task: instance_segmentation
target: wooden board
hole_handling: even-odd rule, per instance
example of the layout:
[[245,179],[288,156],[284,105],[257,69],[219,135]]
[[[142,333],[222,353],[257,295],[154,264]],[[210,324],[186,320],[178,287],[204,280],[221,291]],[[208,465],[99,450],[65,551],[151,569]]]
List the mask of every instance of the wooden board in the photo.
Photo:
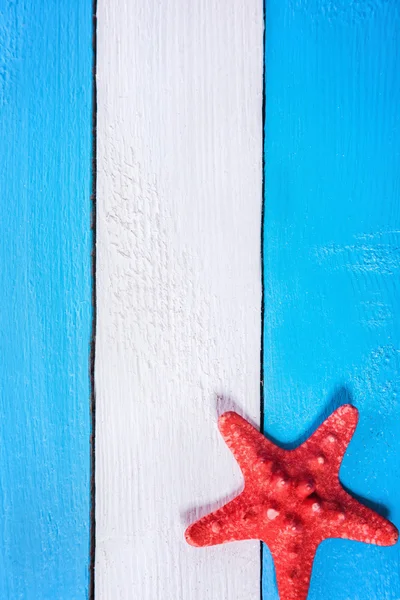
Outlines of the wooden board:
[[4,1],[0,5],[0,131],[1,227],[0,250],[0,330],[1,350],[0,375],[0,598],[32,600],[81,600],[88,595],[90,469],[89,352],[91,325],[91,234],[90,230],[92,37],[91,2],[84,0],[65,2]]
[[262,193],[262,121],[263,7],[259,0],[172,2],[98,1],[98,46],[97,311],[96,380],[97,396],[96,461],[96,600],[109,599],[256,600],[260,593],[259,542],[253,541],[202,550],[187,546],[182,535],[188,523],[239,490],[242,482],[238,467],[216,429],[217,412],[233,406],[257,424],[260,413],[260,307],[261,301],[260,236]]
[[[264,342],[265,432],[289,446],[303,439],[335,406],[350,401],[360,409],[360,422],[341,469],[342,482],[352,491],[400,526],[399,494],[400,490],[399,437],[400,432],[399,377],[400,335],[399,251],[400,139],[400,80],[399,75],[400,5],[396,2],[337,2],[270,0],[267,4],[266,27],[266,180],[264,259],[265,293]],[[332,539],[319,547],[314,567],[309,600],[396,599],[400,597],[398,547],[382,548]],[[264,598],[277,598],[270,556],[265,549],[263,575]]]

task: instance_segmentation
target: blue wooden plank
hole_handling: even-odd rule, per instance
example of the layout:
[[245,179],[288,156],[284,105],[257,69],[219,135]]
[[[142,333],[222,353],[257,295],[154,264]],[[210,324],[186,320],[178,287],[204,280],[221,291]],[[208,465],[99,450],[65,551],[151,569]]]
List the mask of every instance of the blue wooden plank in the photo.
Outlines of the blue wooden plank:
[[[341,468],[341,481],[400,526],[400,441],[400,324],[399,320],[400,220],[400,109],[399,49],[400,45],[400,4],[396,2],[346,2],[268,0],[266,16],[266,97],[264,263],[265,298],[264,327],[264,431],[286,445],[298,443],[336,406],[350,400],[360,409],[360,423]],[[383,548],[341,540],[324,541],[316,555],[309,600],[396,599],[400,597],[399,547]],[[263,548],[263,598],[277,598],[270,553]]]
[[91,264],[90,203],[91,171],[91,2],[87,0],[28,0],[22,1],[4,0],[0,9],[0,98],[1,106],[0,181],[1,191],[0,214],[1,229],[0,246],[0,337],[1,351],[0,376],[0,599],[83,600],[88,593],[90,475],[89,350],[91,327]]

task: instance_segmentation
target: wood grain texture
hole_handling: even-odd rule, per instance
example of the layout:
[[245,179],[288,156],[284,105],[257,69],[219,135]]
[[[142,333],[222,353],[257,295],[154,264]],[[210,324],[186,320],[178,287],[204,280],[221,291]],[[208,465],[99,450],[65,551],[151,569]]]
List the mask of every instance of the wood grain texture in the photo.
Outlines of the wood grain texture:
[[98,152],[97,281],[98,323],[96,373],[97,402],[96,503],[97,538],[96,561],[96,599],[256,600],[259,596],[259,542],[253,541],[205,549],[189,548],[182,535],[187,524],[239,490],[242,482],[238,467],[216,429],[217,412],[236,403],[239,411],[257,423],[259,419],[260,299],[260,237],[261,207],[263,16],[260,0],[171,2],[100,0],[98,8]]
[[0,291],[0,599],[5,600],[84,600],[88,596],[90,446],[89,385],[89,352],[91,321],[90,257],[91,251],[90,221],[92,36],[91,1],[71,0],[67,2],[2,0],[0,12],[0,184],[1,188]]
[[[343,484],[400,526],[400,465],[399,460],[400,408],[400,330],[399,243],[400,221],[400,136],[400,80],[399,75],[400,3],[381,0],[358,1],[336,0],[268,0],[266,20],[266,105],[265,289],[264,373],[265,395],[265,432],[289,446],[303,439],[338,403],[353,402],[360,411],[359,425],[345,457],[340,474]],[[396,600],[400,597],[399,547],[381,548],[347,541],[331,540],[320,545],[314,565],[309,600],[331,599]],[[277,598],[270,555],[266,550],[264,565],[264,594],[267,599]]]

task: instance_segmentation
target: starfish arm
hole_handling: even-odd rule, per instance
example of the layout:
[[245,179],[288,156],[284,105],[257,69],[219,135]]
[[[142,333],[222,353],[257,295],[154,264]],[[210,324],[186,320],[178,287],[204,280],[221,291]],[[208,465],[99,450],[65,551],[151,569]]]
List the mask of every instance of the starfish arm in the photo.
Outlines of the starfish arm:
[[346,504],[346,509],[343,513],[344,519],[336,525],[336,532],[337,537],[344,538],[356,541],[383,546],[390,546],[395,544],[398,539],[398,530],[391,522],[369,508],[363,505],[349,495],[349,499]]
[[356,408],[350,404],[346,404],[341,406],[328,417],[303,445],[299,447],[308,452],[314,448],[316,452],[327,456],[328,459],[334,460],[339,467],[348,446],[356,428],[358,420],[358,412]]
[[215,511],[205,516],[194,523],[187,528],[185,534],[186,541],[193,546],[211,546],[237,540],[252,539],[253,535],[252,532],[252,511],[248,507],[248,500],[244,492],[231,501]]
[[273,458],[278,456],[282,453],[281,449],[276,446],[261,434],[257,429],[235,412],[230,411],[222,414],[219,419],[219,429],[224,439],[234,456],[240,467],[245,479],[251,478],[252,474],[263,469],[263,463],[267,470],[271,467]]
[[305,539],[303,542],[293,546],[293,548],[288,548],[284,544],[278,549],[273,549],[272,553],[276,572],[276,577],[280,600],[305,600],[307,599],[316,547],[313,543],[308,543]]

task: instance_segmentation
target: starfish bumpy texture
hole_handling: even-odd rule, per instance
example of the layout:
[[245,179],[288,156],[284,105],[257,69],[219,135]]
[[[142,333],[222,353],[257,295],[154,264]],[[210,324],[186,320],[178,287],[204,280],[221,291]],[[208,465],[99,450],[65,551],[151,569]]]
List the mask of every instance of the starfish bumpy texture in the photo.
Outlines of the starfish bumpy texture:
[[399,537],[396,527],[384,518],[360,503],[345,491],[339,481],[339,471],[342,460],[357,424],[358,412],[356,408],[348,404],[340,407],[320,426],[308,440],[294,450],[287,451],[275,445],[235,412],[226,412],[219,418],[219,429],[237,461],[244,476],[245,484],[243,492],[226,505],[189,526],[185,534],[187,542],[194,546],[209,546],[237,540],[260,539],[268,545],[274,560],[278,589],[281,600],[306,600],[308,592],[314,556],[318,545],[326,538],[342,538],[384,546],[394,545]]

